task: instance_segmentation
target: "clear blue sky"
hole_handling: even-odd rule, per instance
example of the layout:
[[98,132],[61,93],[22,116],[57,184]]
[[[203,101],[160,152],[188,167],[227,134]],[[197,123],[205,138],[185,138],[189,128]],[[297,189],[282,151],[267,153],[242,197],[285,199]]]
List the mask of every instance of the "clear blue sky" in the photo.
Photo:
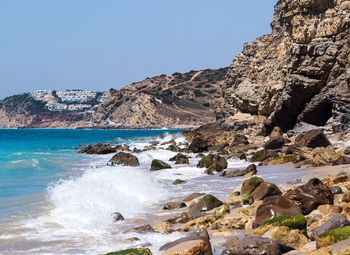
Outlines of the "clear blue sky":
[[77,88],[97,90],[107,90],[111,88],[120,88],[132,82],[163,73],[170,74],[177,71],[181,72],[209,68],[227,67],[235,56],[242,48],[243,43],[270,32],[270,23],[272,19],[274,3],[278,0],[71,0],[0,0],[0,98],[17,93],[31,91],[37,89],[54,89]]

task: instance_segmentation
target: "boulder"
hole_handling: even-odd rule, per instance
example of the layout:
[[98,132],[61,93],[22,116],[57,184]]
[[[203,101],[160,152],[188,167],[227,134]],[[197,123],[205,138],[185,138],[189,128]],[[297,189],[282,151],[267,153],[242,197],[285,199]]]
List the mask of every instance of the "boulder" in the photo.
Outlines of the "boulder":
[[310,239],[315,240],[316,240],[316,238],[330,230],[347,226],[349,226],[350,224],[349,220],[343,215],[341,214],[336,214],[333,216],[327,221],[323,224],[318,227],[311,233],[310,238]]
[[188,149],[194,153],[200,153],[208,151],[209,145],[207,141],[202,138],[198,137],[194,138],[189,147],[190,148]]
[[173,157],[168,160],[171,161],[175,161],[175,164],[189,164],[189,160],[187,156],[183,154],[179,153]]
[[241,240],[241,241],[237,243],[233,250],[235,255],[280,255],[281,253],[280,248],[277,242],[273,240],[267,238],[261,237],[246,237]]
[[253,177],[249,179],[244,181],[241,188],[241,194],[242,196],[246,196],[251,195],[260,184],[264,182],[264,180],[262,178],[258,177]]
[[151,164],[151,169],[149,170],[153,171],[156,171],[166,169],[170,169],[171,167],[170,165],[160,160],[154,159]]
[[334,161],[333,161],[332,165],[346,165],[350,164],[350,157],[346,156],[340,156],[339,158]]
[[192,218],[188,213],[184,212],[174,217],[167,220],[170,224],[174,224],[185,223],[191,220]]
[[264,148],[267,150],[271,150],[280,149],[284,146],[285,142],[285,140],[283,136],[279,136],[281,137],[270,137],[270,139],[265,143]]
[[121,221],[125,220],[124,219],[123,215],[121,213],[117,212],[113,213],[113,218],[114,222]]
[[101,143],[94,145],[89,145],[79,150],[80,153],[91,154],[108,154],[116,152],[116,148],[112,147],[112,145],[110,144],[99,144]]
[[206,230],[200,229],[190,234],[190,236],[182,238],[170,243],[168,243],[160,247],[160,251],[163,251],[162,255],[213,255],[209,236]]
[[162,145],[177,145],[176,141],[173,139],[170,140],[162,143],[160,144]]
[[312,178],[314,179],[309,180],[306,184],[298,187],[292,190],[288,190],[284,195],[284,197],[294,202],[297,206],[301,208],[304,214],[308,214],[314,210],[319,206],[325,204],[333,204],[334,196],[332,193],[330,188],[325,185],[317,178]]
[[235,169],[223,171],[224,172],[220,175],[227,178],[238,177],[244,176],[248,174],[255,175],[257,172],[257,168],[255,164],[252,164],[247,167],[247,168],[243,170]]
[[151,232],[155,232],[154,228],[151,225],[147,224],[146,225],[142,225],[131,229],[130,231],[132,232],[143,233]]
[[309,131],[308,131],[297,136],[295,140],[295,144],[300,147],[307,147],[311,148],[324,147],[331,145],[331,143],[330,142],[321,129],[314,129]]
[[298,249],[302,247],[307,243],[308,243],[308,239],[302,231],[298,229],[289,229],[288,227],[282,226],[276,226],[267,231],[263,236],[264,237],[274,240],[280,244],[297,249]]
[[263,200],[263,202],[257,209],[255,217],[255,220],[253,224],[253,227],[257,227],[276,217],[278,217],[284,215],[291,215],[300,214],[301,210],[299,206],[298,206],[293,202],[287,198],[283,196],[279,195],[275,196],[271,196],[267,197]]
[[183,202],[169,202],[167,203],[163,206],[163,210],[171,210],[178,209],[186,207],[186,204]]
[[135,167],[140,165],[137,157],[129,153],[121,152],[119,152],[111,158],[111,159],[108,163],[108,165],[114,166],[116,165],[131,166]]
[[214,196],[209,194],[204,196],[197,201],[195,201],[190,204],[188,209],[190,214],[195,214],[211,210],[224,204],[222,202]]
[[350,155],[350,147],[346,147],[348,148],[345,148],[344,153],[346,155]]
[[179,179],[177,179],[172,182],[173,185],[177,185],[181,184],[186,183],[186,181]]
[[145,248],[131,248],[133,249],[128,249],[116,252],[111,252],[104,255],[152,255],[151,251],[149,249]]
[[191,193],[191,194],[184,198],[183,201],[185,202],[189,202],[197,198],[201,197],[205,195],[205,193]]
[[216,171],[219,172],[227,168],[227,160],[223,157],[216,154],[210,154],[206,156],[204,156],[202,157],[197,166],[197,167],[202,168],[206,168],[212,171]]
[[324,148],[324,147],[315,148],[311,153],[311,162],[312,166],[318,167],[319,166],[324,166],[329,165],[337,161],[338,155],[332,146],[329,146]]
[[267,182],[262,182],[254,191],[251,195],[253,197],[254,201],[262,200],[266,197],[270,196],[281,195],[282,193],[279,188],[275,184]]
[[181,149],[176,145],[171,144],[170,146],[165,149],[168,150],[175,152],[179,152]]
[[317,248],[325,247],[339,242],[350,238],[350,226],[345,226],[347,227],[343,227],[330,230],[324,233],[316,238],[316,244]]
[[249,144],[248,139],[247,137],[241,134],[235,134],[234,137],[233,141],[231,146],[246,145],[248,145]]
[[254,153],[251,159],[252,162],[261,162],[269,158],[274,158],[278,156],[279,155],[272,150],[262,149],[264,150],[260,150]]

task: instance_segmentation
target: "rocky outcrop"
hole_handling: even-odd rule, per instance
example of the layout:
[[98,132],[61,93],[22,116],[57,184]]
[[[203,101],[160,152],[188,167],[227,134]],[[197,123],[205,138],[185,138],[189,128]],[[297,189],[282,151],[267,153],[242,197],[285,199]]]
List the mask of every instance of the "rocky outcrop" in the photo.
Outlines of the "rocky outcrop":
[[349,40],[350,36],[350,2],[346,0],[281,0],[276,3],[274,18],[271,25],[272,33],[245,45],[243,51],[234,60],[228,71],[226,82],[225,104],[223,109],[218,113],[218,117],[227,118],[240,112],[255,115],[261,115],[268,118],[265,124],[265,131],[268,135],[275,126],[279,126],[283,132],[293,129],[296,124],[303,122],[317,126],[326,126],[335,131],[340,131],[348,128],[350,121],[350,112],[347,106],[350,102],[350,63],[348,58],[350,51]]

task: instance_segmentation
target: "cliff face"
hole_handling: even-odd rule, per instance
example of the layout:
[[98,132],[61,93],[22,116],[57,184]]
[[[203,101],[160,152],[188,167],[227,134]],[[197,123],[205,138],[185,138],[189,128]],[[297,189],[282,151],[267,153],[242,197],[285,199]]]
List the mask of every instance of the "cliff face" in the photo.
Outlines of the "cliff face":
[[274,18],[271,25],[272,33],[245,45],[242,53],[237,56],[230,67],[226,79],[226,90],[224,107],[218,114],[220,118],[226,118],[240,112],[255,115],[262,115],[268,118],[265,122],[266,133],[270,132],[274,126],[280,126],[284,132],[293,128],[296,124],[304,122],[318,126],[327,126],[335,131],[345,130],[349,127],[350,119],[350,110],[348,106],[350,101],[350,65],[349,61],[350,45],[350,1],[344,0],[281,0],[276,4]]
[[43,101],[37,100],[29,93],[8,97],[0,102],[0,127],[5,128],[28,127],[63,127],[76,128],[80,127],[113,128],[151,128],[174,127],[193,127],[202,125],[206,123],[215,121],[214,110],[222,107],[224,102],[224,82],[227,68],[215,70],[192,71],[188,73],[175,73],[169,76],[163,75],[147,79],[130,85],[118,91],[113,89],[108,94],[106,99],[91,109],[72,111],[65,110],[61,111],[50,111]]

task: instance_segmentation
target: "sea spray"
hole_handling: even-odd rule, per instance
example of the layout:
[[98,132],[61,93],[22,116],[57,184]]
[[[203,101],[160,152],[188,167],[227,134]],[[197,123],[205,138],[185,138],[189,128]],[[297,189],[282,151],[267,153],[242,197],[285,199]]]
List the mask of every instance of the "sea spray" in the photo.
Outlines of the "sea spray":
[[113,222],[112,213],[117,211],[123,214],[127,219],[143,212],[144,208],[166,197],[167,192],[145,171],[141,168],[121,167],[105,167],[101,168],[89,169],[80,177],[62,181],[51,187],[48,192],[50,201],[54,207],[50,213],[51,218],[57,223],[63,227],[82,232],[90,232],[103,231]]

